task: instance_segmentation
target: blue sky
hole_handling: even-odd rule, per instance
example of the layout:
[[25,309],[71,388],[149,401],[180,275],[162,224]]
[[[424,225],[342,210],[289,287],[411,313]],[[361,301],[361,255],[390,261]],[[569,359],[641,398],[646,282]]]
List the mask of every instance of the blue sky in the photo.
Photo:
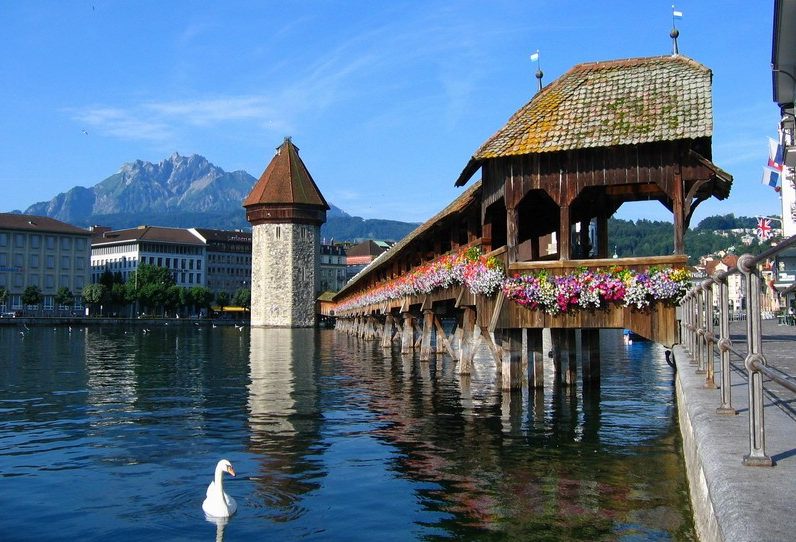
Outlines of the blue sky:
[[[356,216],[421,222],[435,214],[462,192],[452,185],[473,152],[533,96],[536,86],[530,54],[539,48],[546,84],[580,62],[670,54],[671,2],[654,0],[580,1],[569,0],[479,1],[272,1],[228,2],[67,0],[43,1],[0,0],[0,21],[5,31],[0,43],[0,112],[0,184],[3,188],[0,211],[26,208],[77,185],[92,186],[135,159],[157,162],[174,153],[200,154],[227,171],[243,169],[258,178],[285,136],[290,135],[327,200]],[[703,202],[692,224],[711,214],[780,214],[778,194],[759,182],[767,155],[767,137],[775,135],[779,112],[772,100],[770,67],[773,0],[690,0],[676,3],[685,16],[679,22],[681,52],[713,69],[714,117],[713,161],[736,177],[729,200]],[[671,216],[660,204],[634,204],[621,207],[617,217],[670,220]]]

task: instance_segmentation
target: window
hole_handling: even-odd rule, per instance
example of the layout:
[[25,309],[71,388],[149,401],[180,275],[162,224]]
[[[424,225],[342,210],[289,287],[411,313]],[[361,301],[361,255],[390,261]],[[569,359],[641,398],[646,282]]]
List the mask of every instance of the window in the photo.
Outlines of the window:
[[14,287],[17,288],[22,288],[24,283],[23,276],[21,273],[15,273],[14,276]]
[[62,236],[60,245],[62,250],[71,250],[72,246],[72,239],[68,237],[63,237]]
[[54,275],[50,274],[46,274],[48,275],[45,275],[45,287],[48,288],[54,288],[55,286],[55,279]]
[[79,275],[75,277],[74,283],[75,289],[80,290],[82,290],[84,286],[84,277],[80,275]]
[[0,232],[0,247],[4,247],[8,246],[8,234],[4,232]]
[[48,296],[44,296],[44,303],[43,308],[46,310],[52,310],[54,307],[54,296],[50,295],[46,295]]
[[30,254],[29,257],[29,267],[35,269],[39,268],[39,255],[37,254]]
[[20,248],[24,248],[26,245],[26,236],[23,234],[18,233],[14,235],[15,245],[15,247]]
[[39,249],[41,245],[41,236],[36,234],[37,235],[31,235],[30,238],[30,244],[31,248],[35,249]]
[[194,273],[189,273],[189,283],[192,284],[194,283]]
[[196,276],[196,278],[197,284],[201,284],[201,273],[197,273]]
[[54,250],[56,247],[56,240],[55,236],[51,236],[49,235],[45,237],[46,244],[46,248],[49,250]]
[[46,267],[49,269],[53,269],[55,266],[54,255],[47,255],[46,258]]
[[275,235],[276,239],[280,239],[281,237],[281,227],[279,226],[277,226],[275,231]]
[[61,259],[61,267],[66,270],[71,268],[71,261],[69,256],[62,256]]
[[14,266],[18,268],[22,268],[24,264],[24,258],[23,254],[17,253],[15,254],[14,255]]
[[79,251],[82,251],[86,249],[86,239],[82,238],[79,238],[75,240],[75,249]]
[[8,264],[8,255],[5,253],[0,253],[0,267],[5,268]]
[[60,276],[60,281],[59,286],[65,287],[69,287],[70,286],[69,275],[63,274],[61,275]]

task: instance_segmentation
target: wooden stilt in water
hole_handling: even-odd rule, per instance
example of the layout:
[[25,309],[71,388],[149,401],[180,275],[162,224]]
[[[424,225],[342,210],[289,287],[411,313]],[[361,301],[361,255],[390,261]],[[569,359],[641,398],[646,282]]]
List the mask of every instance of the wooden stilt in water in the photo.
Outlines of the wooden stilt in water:
[[429,361],[431,357],[431,343],[432,333],[434,326],[434,314],[433,310],[427,309],[423,311],[423,321],[420,352],[420,361]]
[[567,354],[565,359],[566,363],[566,366],[564,374],[564,384],[567,386],[575,386],[577,375],[577,356],[575,336],[575,329],[567,329],[564,334],[566,342],[566,348]]
[[441,344],[444,349],[454,360],[458,359],[456,353],[447,337],[444,329],[439,319],[435,317],[434,322],[437,332],[436,336],[438,348]]
[[390,349],[392,342],[394,317],[391,313],[387,313],[385,317],[385,321],[383,327],[381,341],[381,345],[383,349]]
[[514,329],[509,330],[504,330],[502,340],[502,351],[501,355],[502,373],[502,391],[508,391],[520,389],[522,384],[521,357],[522,338],[520,330]]
[[404,354],[412,352],[414,347],[414,339],[413,335],[414,331],[414,318],[412,314],[408,312],[402,313],[403,320],[403,324],[401,342],[401,353]]
[[542,344],[542,337],[543,329],[527,329],[527,346],[528,366],[527,370],[529,387],[540,389],[544,389],[544,354]]
[[459,370],[459,374],[471,374],[474,348],[473,339],[473,333],[475,329],[475,310],[470,307],[464,307],[463,311],[462,320],[461,351]]
[[599,329],[583,329],[581,332],[582,356],[581,366],[582,368],[582,381],[584,388],[591,386],[599,386],[600,378],[600,350]]

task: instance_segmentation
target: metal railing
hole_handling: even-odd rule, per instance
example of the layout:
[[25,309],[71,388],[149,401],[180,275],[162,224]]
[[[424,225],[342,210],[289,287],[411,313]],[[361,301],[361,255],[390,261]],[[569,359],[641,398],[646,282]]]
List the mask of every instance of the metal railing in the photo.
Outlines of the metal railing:
[[[732,406],[730,353],[742,357],[748,379],[750,452],[743,457],[743,464],[749,466],[771,466],[775,463],[765,450],[765,429],[763,391],[763,377],[767,378],[791,391],[796,392],[796,381],[788,375],[770,368],[764,354],[762,340],[761,279],[758,265],[785,249],[796,245],[796,235],[757,256],[746,254],[739,257],[736,267],[718,273],[695,286],[681,300],[682,315],[683,345],[689,352],[698,374],[705,374],[705,388],[716,388],[715,377],[715,348],[719,354],[721,367],[720,404],[717,409],[718,414],[736,415],[736,411]],[[730,321],[728,277],[740,273],[743,277],[748,298],[746,314],[746,339],[747,353],[743,354],[734,349],[730,337]],[[713,297],[716,289],[718,297],[718,337],[714,330]]]

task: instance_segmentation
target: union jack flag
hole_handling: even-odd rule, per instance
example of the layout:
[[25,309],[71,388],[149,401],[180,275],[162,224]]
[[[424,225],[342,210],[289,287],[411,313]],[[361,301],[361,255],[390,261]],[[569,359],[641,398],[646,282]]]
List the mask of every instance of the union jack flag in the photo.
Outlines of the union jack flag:
[[762,241],[766,240],[773,236],[771,222],[769,218],[759,217],[757,223],[756,229],[758,238]]

